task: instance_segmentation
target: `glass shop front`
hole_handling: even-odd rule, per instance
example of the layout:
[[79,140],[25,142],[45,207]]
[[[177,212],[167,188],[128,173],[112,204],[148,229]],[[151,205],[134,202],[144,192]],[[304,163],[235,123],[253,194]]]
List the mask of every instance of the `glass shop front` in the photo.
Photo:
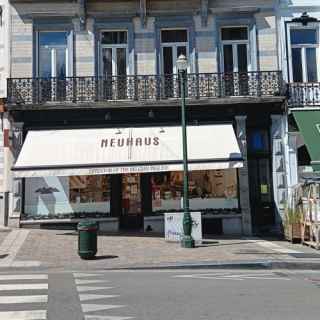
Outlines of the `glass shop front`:
[[[27,178],[25,182],[25,200],[23,220],[45,219],[100,218],[118,217],[120,229],[142,229],[144,225],[144,217],[161,216],[166,212],[178,212],[183,211],[182,197],[183,193],[183,172],[179,171],[174,172],[140,173],[113,175],[101,175],[58,177],[45,177]],[[193,171],[189,173],[189,188],[190,210],[209,213],[230,212],[239,209],[237,169],[223,169],[216,170]]]

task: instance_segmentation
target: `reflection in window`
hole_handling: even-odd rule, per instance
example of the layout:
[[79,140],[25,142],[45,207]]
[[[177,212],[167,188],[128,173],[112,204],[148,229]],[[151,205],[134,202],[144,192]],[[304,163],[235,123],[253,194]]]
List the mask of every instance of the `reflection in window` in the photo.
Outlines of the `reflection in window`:
[[302,82],[303,80],[302,60],[301,57],[301,48],[293,48],[292,51],[292,58],[293,76],[293,81],[296,82]]
[[314,29],[292,29],[290,32],[291,44],[317,44],[317,31]]
[[317,82],[318,77],[317,76],[317,61],[316,48],[306,48],[306,55],[307,69],[307,73],[308,81],[311,82]]
[[102,32],[102,34],[101,43],[104,44],[112,45],[117,44],[126,44],[127,42],[127,32],[125,31],[109,31],[107,32]]
[[[230,169],[226,170],[193,171],[189,173],[189,189],[190,209],[195,210],[207,209],[236,208],[238,207],[237,192],[237,173],[236,169]],[[152,201],[153,211],[178,210],[182,209],[181,199],[183,194],[183,172],[168,172],[164,173],[153,174],[151,179],[152,187]]]
[[188,35],[187,30],[182,30],[176,29],[174,30],[162,30],[161,33],[161,42],[164,43],[171,43],[184,42],[188,42]]
[[221,36],[222,40],[248,40],[248,32],[247,27],[229,27],[225,28],[222,28],[221,32]]
[[47,78],[56,77],[62,79],[67,76],[68,52],[67,40],[68,36],[68,32],[39,32],[39,73],[40,77]]
[[105,213],[110,212],[110,180],[109,176],[101,175],[97,176],[73,176],[69,177],[69,197],[70,203],[75,207],[74,211],[83,212],[94,212]]

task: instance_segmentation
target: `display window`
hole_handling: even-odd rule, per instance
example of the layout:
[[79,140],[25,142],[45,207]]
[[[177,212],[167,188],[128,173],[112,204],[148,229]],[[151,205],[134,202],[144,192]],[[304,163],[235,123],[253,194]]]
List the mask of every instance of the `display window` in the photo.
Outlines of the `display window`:
[[101,214],[105,214],[110,213],[110,204],[111,192],[110,177],[105,175],[98,176],[75,176],[69,177],[69,200],[75,212],[96,212]]
[[108,176],[73,176],[69,178],[70,200],[71,203],[101,202],[105,202],[110,201],[110,180]]
[[27,178],[25,183],[26,187],[25,201],[25,205],[23,218],[27,219],[66,218],[99,217],[110,216],[110,194],[111,188],[109,176],[104,175],[96,176],[82,176],[60,177]]
[[[190,210],[216,209],[229,209],[238,208],[238,197],[237,174],[237,169],[228,169],[224,170],[194,171],[189,173],[189,194]],[[166,173],[161,173],[153,174],[151,178],[152,190],[152,202],[153,212],[173,210],[181,210],[183,206],[182,204],[183,188],[183,172],[168,172]]]

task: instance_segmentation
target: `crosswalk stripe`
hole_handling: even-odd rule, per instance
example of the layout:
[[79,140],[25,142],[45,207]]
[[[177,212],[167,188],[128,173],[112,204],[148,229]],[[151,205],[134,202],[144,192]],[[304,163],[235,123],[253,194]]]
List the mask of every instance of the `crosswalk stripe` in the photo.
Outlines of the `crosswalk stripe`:
[[31,310],[29,311],[16,311],[0,312],[0,319],[3,320],[46,320],[47,318],[47,311],[45,310]]
[[0,281],[13,280],[46,280],[48,279],[48,275],[42,274],[27,274],[21,275],[22,274],[13,275],[5,275],[1,274],[0,277]]
[[260,239],[262,238],[258,238],[256,239],[248,239],[249,242],[253,242],[265,248],[270,249],[277,252],[286,254],[301,253],[301,251],[294,250],[289,248],[283,247],[275,243],[266,240]]
[[132,319],[135,317],[129,317],[113,316],[107,316],[91,315],[85,315],[85,320],[125,320]]
[[29,295],[31,296],[25,295],[27,296],[0,296],[0,304],[10,304],[29,303],[47,303],[48,299],[47,295]]
[[104,280],[97,280],[89,279],[91,280],[76,279],[75,281],[76,285],[94,284],[95,283],[109,282],[110,281]]
[[100,276],[103,274],[99,274],[85,273],[73,273],[74,277],[76,278],[80,278],[93,277]]
[[117,308],[121,308],[126,306],[124,305],[109,305],[91,304],[81,304],[83,312],[90,312],[106,310]]
[[91,294],[79,294],[79,298],[81,302],[86,301],[92,300],[103,299],[119,297],[119,295],[107,295]]
[[48,289],[48,283],[35,283],[31,284],[0,284],[0,291],[10,291],[30,290],[35,290]]
[[80,292],[93,291],[98,290],[102,290],[113,289],[113,287],[99,287],[83,286],[77,286],[77,291]]

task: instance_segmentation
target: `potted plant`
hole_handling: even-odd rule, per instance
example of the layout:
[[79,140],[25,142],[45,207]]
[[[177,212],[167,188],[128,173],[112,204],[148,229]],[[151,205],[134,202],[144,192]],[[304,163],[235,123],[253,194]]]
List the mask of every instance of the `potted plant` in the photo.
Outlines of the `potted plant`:
[[284,225],[284,232],[285,238],[289,241],[293,242],[297,241],[301,241],[301,226],[302,214],[299,206],[295,207],[297,208],[286,208],[285,210]]

